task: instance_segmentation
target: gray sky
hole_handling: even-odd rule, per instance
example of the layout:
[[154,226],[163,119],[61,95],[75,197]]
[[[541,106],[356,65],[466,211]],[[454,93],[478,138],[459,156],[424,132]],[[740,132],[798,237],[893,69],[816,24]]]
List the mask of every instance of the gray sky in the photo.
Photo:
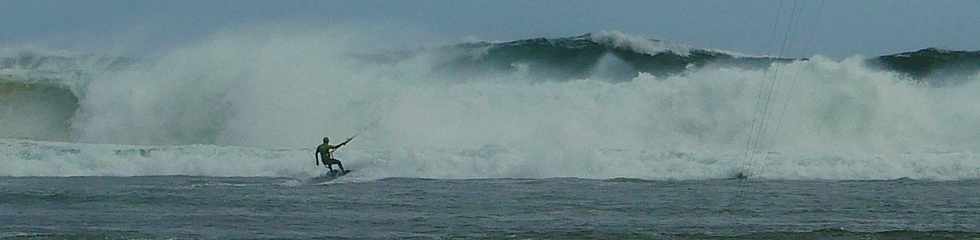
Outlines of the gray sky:
[[[816,53],[836,57],[858,54],[875,55],[929,47],[980,50],[980,0],[863,0],[743,0],[625,1],[573,0],[536,1],[514,0],[477,1],[453,0],[361,0],[357,1],[267,0],[178,0],[156,1],[112,0],[0,0],[0,48],[29,44],[47,48],[102,49],[123,46],[131,51],[144,52],[169,48],[227,28],[274,22],[296,22],[354,24],[365,26],[387,26],[391,29],[412,29],[416,33],[427,33],[431,39],[449,42],[471,37],[487,40],[513,40],[534,37],[569,36],[604,30],[618,30],[633,35],[659,38],[696,47],[723,49],[755,54],[776,54],[784,36],[789,36],[789,48],[784,55],[810,55]],[[799,19],[790,25],[793,14]],[[416,37],[394,39],[420,39]]]

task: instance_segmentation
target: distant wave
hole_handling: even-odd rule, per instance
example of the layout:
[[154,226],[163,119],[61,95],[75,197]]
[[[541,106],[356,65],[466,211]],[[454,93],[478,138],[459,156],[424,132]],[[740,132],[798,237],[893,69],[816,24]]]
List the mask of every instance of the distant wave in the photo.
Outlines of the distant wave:
[[[344,161],[367,170],[357,172],[369,177],[568,177],[664,179],[764,178],[787,179],[971,179],[980,176],[980,135],[969,129],[980,129],[980,108],[975,104],[980,86],[976,63],[978,53],[932,49],[867,59],[859,56],[838,60],[817,56],[806,59],[761,57],[697,48],[609,32],[562,38],[470,43],[399,52],[364,52],[355,37],[330,31],[269,34],[226,33],[143,60],[86,54],[52,55],[21,53],[0,57],[0,136],[6,143],[0,158],[5,166],[0,174],[18,176],[198,174],[224,176],[272,176],[312,174],[309,149],[325,135],[338,139],[360,135]],[[753,150],[745,147],[754,122],[760,119],[760,93],[772,88],[768,130]],[[267,34],[281,37],[255,40]]]
[[[506,42],[481,42],[461,44],[438,49],[450,56],[437,68],[458,76],[460,71],[470,74],[479,73],[493,73],[521,68],[530,69],[529,73],[536,80],[565,80],[591,78],[601,78],[614,81],[629,81],[642,72],[662,77],[674,75],[707,67],[734,67],[750,69],[768,68],[771,63],[784,63],[803,59],[755,56],[728,51],[695,48],[654,39],[647,39],[628,35],[618,32],[600,32],[573,37],[557,38],[539,38]],[[905,74],[917,80],[934,84],[942,84],[954,79],[968,78],[980,71],[980,51],[958,51],[929,48],[923,50],[886,55],[867,59],[868,64],[883,70]]]
[[937,86],[962,83],[972,75],[976,75],[980,70],[980,51],[958,51],[933,48],[929,48],[911,52],[906,52],[876,57],[868,60],[871,66],[877,67],[889,71],[893,71],[905,74],[921,81]]
[[[438,61],[433,70],[450,72],[473,71],[508,71],[520,66],[532,67],[534,75],[546,79],[568,80],[594,77],[594,69],[611,57],[627,65],[614,75],[612,80],[624,81],[632,79],[642,72],[660,76],[668,76],[707,66],[756,68],[765,68],[776,62],[783,63],[803,59],[757,56],[723,50],[696,48],[655,39],[647,39],[613,31],[604,31],[572,37],[554,38],[537,38],[504,42],[471,42],[430,49],[377,53],[359,53],[354,55],[361,59],[392,62],[404,60],[419,55],[437,55],[445,58]],[[108,71],[119,71],[137,64],[138,59],[90,54],[78,54],[27,49],[20,51],[5,49],[0,55],[0,78],[13,79],[30,82],[47,81],[69,82],[81,78],[89,78],[93,75]],[[946,81],[950,77],[968,77],[980,71],[980,51],[962,51],[933,48],[927,48],[916,51],[904,52],[870,58],[866,60],[869,64],[882,70],[898,72],[923,81]]]
[[561,81],[590,78],[600,78],[616,82],[631,80],[641,72],[663,77],[674,75],[708,66],[724,66],[756,69],[765,68],[775,62],[788,62],[796,59],[752,56],[726,51],[695,48],[654,39],[647,39],[631,36],[618,32],[602,32],[573,37],[557,38],[539,38],[498,43],[484,42],[469,43],[450,46],[435,50],[439,53],[446,55],[442,64],[436,66],[436,71],[442,72],[456,76],[462,75],[479,76],[501,72],[524,69],[529,78],[537,80],[557,80]]

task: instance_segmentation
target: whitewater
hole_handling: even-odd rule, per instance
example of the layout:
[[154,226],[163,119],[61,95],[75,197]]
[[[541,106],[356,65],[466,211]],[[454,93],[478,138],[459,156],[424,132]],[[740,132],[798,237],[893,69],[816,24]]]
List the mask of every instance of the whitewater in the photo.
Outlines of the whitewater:
[[[515,61],[486,75],[446,67],[458,59],[481,59],[494,47],[450,49],[434,47],[403,54],[376,46],[381,42],[340,28],[308,32],[265,28],[222,32],[120,67],[100,55],[73,55],[78,63],[29,69],[5,68],[0,73],[0,176],[143,176],[164,175],[274,177],[305,178],[320,173],[313,166],[313,149],[325,135],[334,139],[359,136],[337,155],[349,168],[357,170],[351,179],[368,180],[396,177],[427,178],[629,178],[663,180],[724,179],[738,177],[791,180],[865,180],[888,179],[967,180],[980,178],[980,105],[976,105],[980,73],[965,75],[957,84],[934,86],[900,73],[869,67],[862,55],[837,60],[817,55],[805,59],[769,63],[757,68],[720,65],[688,66],[676,75],[639,72],[622,55],[604,54],[585,69],[557,69],[534,62]],[[600,32],[585,40],[647,54],[674,52],[683,57],[692,54],[693,49],[613,32]],[[747,147],[754,122],[764,118],[769,124],[757,147]],[[760,115],[759,95],[773,80],[770,114]],[[563,79],[540,79],[541,74],[572,70],[585,72],[586,76]],[[24,49],[5,49],[4,54],[12,55]],[[612,78],[628,75],[626,82]]]

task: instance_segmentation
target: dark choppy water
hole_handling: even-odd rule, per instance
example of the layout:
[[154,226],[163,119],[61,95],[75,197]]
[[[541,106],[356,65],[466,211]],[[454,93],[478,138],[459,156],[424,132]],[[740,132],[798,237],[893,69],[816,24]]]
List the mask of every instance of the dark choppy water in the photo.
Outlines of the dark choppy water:
[[356,183],[312,184],[285,178],[233,178],[162,176],[158,177],[78,177],[58,178],[38,177],[20,178],[0,177],[0,238],[269,238],[378,239],[784,239],[980,239],[980,181],[775,181],[763,180],[647,181],[627,179],[593,180],[571,178],[444,180],[398,178]]

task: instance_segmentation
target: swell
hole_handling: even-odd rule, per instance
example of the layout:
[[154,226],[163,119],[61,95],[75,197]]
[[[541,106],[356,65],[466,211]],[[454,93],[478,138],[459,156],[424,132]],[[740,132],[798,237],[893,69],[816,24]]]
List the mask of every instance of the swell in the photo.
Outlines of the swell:
[[980,70],[980,51],[962,51],[948,50],[933,48],[921,49],[923,50],[886,55],[873,58],[868,60],[871,66],[908,75],[920,81],[926,82],[934,86],[955,85],[964,83],[963,79],[969,79],[969,76],[977,74]]
[[[737,68],[759,70],[768,68],[774,63],[786,63],[803,59],[759,57],[707,49],[659,47],[654,51],[621,43],[623,36],[612,33],[601,33],[554,39],[539,38],[499,43],[483,42],[459,44],[428,50],[395,53],[353,54],[353,58],[375,63],[396,64],[413,61],[423,54],[433,62],[426,71],[438,78],[456,81],[499,79],[501,73],[516,73],[506,77],[508,81],[569,81],[579,79],[595,79],[616,82],[632,81],[643,73],[662,78],[690,73],[706,67],[717,68]],[[78,130],[71,127],[77,113],[85,113],[86,109],[80,109],[79,99],[87,93],[87,84],[96,78],[117,76],[127,72],[140,71],[135,59],[92,55],[46,55],[29,50],[9,57],[0,57],[0,110],[6,111],[0,118],[8,127],[0,131],[0,137],[68,141],[79,140],[72,137]],[[885,55],[866,59],[865,63],[871,69],[898,73],[907,76],[909,80],[935,87],[955,87],[971,81],[980,71],[980,51],[958,51],[930,48],[922,50]],[[627,40],[659,44],[659,40],[633,38]],[[213,139],[194,143],[214,143]],[[216,130],[198,129],[212,134]]]
[[[666,43],[660,40],[631,37],[619,32],[602,32],[571,37],[559,38],[538,38],[499,43],[487,42],[464,43],[435,49],[442,59],[434,68],[434,72],[450,75],[458,79],[470,79],[518,69],[531,69],[527,73],[527,77],[536,81],[564,81],[599,77],[609,81],[617,82],[633,80],[640,72],[665,77],[708,66],[720,66],[756,69],[768,67],[772,63],[783,63],[795,60],[790,58],[756,57],[715,50],[694,48]],[[615,66],[608,65],[609,61],[617,61]]]
[[[4,92],[13,99],[0,104],[21,114],[4,114],[1,118],[18,118],[20,129],[41,126],[34,130],[0,136],[99,144],[63,143],[8,144],[2,157],[8,167],[0,175],[26,176],[127,175],[288,176],[311,175],[309,149],[323,137],[359,136],[343,160],[360,165],[366,178],[403,177],[471,178],[476,177],[561,177],[671,179],[760,178],[791,179],[973,179],[980,175],[975,154],[980,148],[980,137],[975,131],[980,110],[975,106],[978,74],[957,77],[958,84],[923,84],[915,75],[872,68],[863,57],[834,60],[818,56],[804,60],[759,57],[672,45],[658,41],[613,34],[495,43],[475,43],[390,55],[364,55],[356,38],[329,32],[270,34],[284,37],[256,40],[253,33],[222,33],[207,41],[182,47],[139,64],[109,64],[117,61],[74,60],[61,64],[66,58],[20,57],[1,72],[7,78]],[[771,128],[759,141],[758,153],[745,150],[745,143],[753,122],[758,120],[760,90],[773,83]],[[294,149],[281,153],[269,148]]]
[[[503,42],[479,42],[454,45],[437,49],[446,56],[444,64],[438,65],[436,70],[458,77],[461,70],[465,76],[488,74],[520,68],[529,68],[532,80],[568,80],[601,77],[613,81],[630,81],[642,72],[661,77],[665,77],[707,67],[735,67],[747,69],[760,69],[769,67],[773,63],[783,63],[808,59],[755,56],[718,50],[694,48],[682,45],[672,44],[659,40],[634,37],[617,32],[599,32],[564,38],[540,38]],[[980,71],[980,51],[961,51],[927,48],[922,50],[878,56],[866,59],[867,64],[876,69],[904,74],[918,81],[938,86],[953,83],[959,83]],[[624,65],[611,70],[602,65],[608,59],[614,59]],[[597,72],[595,71],[612,70],[612,72]]]
[[[455,81],[500,79],[500,73],[517,73],[505,77],[509,81],[568,81],[580,79],[594,79],[616,82],[632,81],[643,73],[662,78],[685,74],[705,68],[737,68],[757,70],[769,68],[772,64],[808,60],[747,55],[717,50],[694,48],[653,39],[634,37],[618,32],[603,32],[558,38],[540,38],[503,42],[479,42],[458,44],[431,49],[367,54],[355,51],[350,57],[368,62],[387,64],[402,64],[414,61],[422,56],[431,62],[423,70],[433,77]],[[7,113],[0,117],[9,125],[20,127],[0,129],[0,137],[68,141],[77,140],[77,129],[72,129],[72,123],[78,113],[85,113],[87,109],[80,109],[79,99],[86,97],[88,83],[97,78],[118,76],[126,72],[141,71],[137,59],[89,54],[67,54],[26,49],[0,58],[0,108]],[[871,69],[899,73],[911,80],[935,87],[955,86],[969,82],[980,72],[980,51],[959,51],[928,48],[923,50],[886,55],[865,59],[866,65]],[[213,135],[215,129],[197,129]],[[214,138],[194,143],[214,143]],[[42,124],[25,124],[40,120]],[[209,137],[191,134],[201,138]]]

